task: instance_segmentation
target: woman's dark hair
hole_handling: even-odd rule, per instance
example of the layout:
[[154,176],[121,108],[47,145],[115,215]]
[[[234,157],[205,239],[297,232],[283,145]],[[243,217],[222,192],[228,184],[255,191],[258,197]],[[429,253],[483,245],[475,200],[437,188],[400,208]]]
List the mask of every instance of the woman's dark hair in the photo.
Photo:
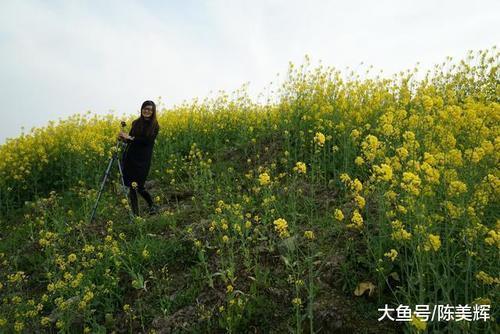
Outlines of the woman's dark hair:
[[[156,106],[153,101],[147,100],[142,103],[141,109],[141,113],[139,118],[133,121],[132,125],[131,134],[133,136],[145,136],[149,137],[153,135],[155,131],[159,126],[156,115]],[[152,106],[152,114],[149,119],[145,119],[142,114],[142,109],[148,106]]]

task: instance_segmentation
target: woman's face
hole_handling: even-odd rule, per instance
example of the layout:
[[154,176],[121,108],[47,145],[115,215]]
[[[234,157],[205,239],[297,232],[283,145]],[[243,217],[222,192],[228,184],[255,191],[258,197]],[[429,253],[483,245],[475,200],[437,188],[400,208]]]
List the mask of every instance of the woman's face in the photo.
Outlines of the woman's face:
[[153,112],[153,107],[151,106],[146,106],[141,110],[142,116],[146,119],[148,119],[152,116]]

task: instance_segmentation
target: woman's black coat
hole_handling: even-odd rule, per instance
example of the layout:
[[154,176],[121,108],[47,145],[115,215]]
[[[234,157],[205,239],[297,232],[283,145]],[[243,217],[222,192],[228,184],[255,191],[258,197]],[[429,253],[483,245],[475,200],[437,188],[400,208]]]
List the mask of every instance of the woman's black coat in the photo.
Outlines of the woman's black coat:
[[[159,131],[158,126],[156,128],[151,136],[135,135],[133,140],[126,139],[127,146],[123,154],[122,159],[124,182],[126,186],[130,187],[132,182],[136,182],[139,187],[143,187],[146,179],[148,175],[151,163],[152,153],[156,137]],[[133,136],[134,121],[129,135]]]

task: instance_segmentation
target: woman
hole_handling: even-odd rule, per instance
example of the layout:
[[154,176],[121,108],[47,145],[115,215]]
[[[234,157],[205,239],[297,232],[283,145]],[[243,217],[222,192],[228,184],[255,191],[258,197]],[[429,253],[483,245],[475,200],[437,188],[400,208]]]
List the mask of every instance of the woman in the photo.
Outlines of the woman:
[[151,161],[153,148],[156,137],[159,131],[159,125],[156,116],[156,104],[149,100],[143,103],[141,107],[141,114],[139,118],[133,121],[129,134],[120,131],[118,138],[128,144],[123,154],[122,162],[124,182],[126,186],[130,188],[129,194],[132,206],[133,213],[138,216],[138,204],[137,191],[147,201],[149,208],[149,213],[153,214],[157,212],[157,208],[154,204],[151,196],[145,189],[144,184],[149,172]]

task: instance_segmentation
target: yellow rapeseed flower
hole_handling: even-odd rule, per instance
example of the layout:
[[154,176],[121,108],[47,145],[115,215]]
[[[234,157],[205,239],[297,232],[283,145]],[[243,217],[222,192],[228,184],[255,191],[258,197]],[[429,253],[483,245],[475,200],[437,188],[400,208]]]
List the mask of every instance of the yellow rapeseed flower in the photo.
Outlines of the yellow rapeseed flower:
[[314,139],[314,142],[320,146],[322,147],[324,144],[326,139],[324,134],[320,132],[316,132]]
[[427,326],[427,323],[415,315],[412,315],[410,323],[411,323],[411,325],[415,327],[418,331],[422,331],[426,330]]
[[344,215],[342,211],[339,209],[335,209],[334,214],[335,219],[339,221],[342,221],[344,219]]
[[455,180],[455,181],[450,182],[450,184],[448,188],[448,195],[454,197],[452,196],[457,196],[467,191],[467,187],[466,184],[460,181]]
[[484,240],[486,244],[491,245],[489,246],[496,245],[499,249],[500,247],[500,233],[498,233],[494,230],[490,230],[489,232],[488,230],[487,236]]
[[354,192],[358,193],[362,191],[363,187],[361,182],[356,177],[351,184],[351,188]]
[[500,280],[499,278],[495,278],[483,271],[479,271],[476,275],[476,279],[485,284],[490,285],[494,283],[496,284],[500,284]]
[[340,176],[340,180],[345,184],[347,184],[351,182],[351,180],[350,176],[346,173],[342,173]]
[[411,172],[405,172],[404,171],[402,180],[401,187],[408,192],[414,195],[419,195],[420,191],[420,187],[421,181],[419,177],[415,174]]
[[306,164],[302,162],[297,162],[295,167],[292,169],[300,174],[305,174],[307,169]]
[[391,167],[389,165],[385,164],[381,164],[380,166],[376,165],[373,166],[373,170],[377,180],[384,181],[389,181],[392,179],[393,175],[393,171]]
[[404,229],[402,222],[398,220],[395,220],[391,222],[391,223],[393,231],[391,234],[391,238],[394,240],[399,241],[409,240],[412,236],[412,234]]
[[83,297],[83,301],[85,301],[87,303],[93,299],[94,297],[94,295],[92,291],[87,291]]
[[94,246],[90,245],[86,245],[83,247],[83,251],[86,253],[93,253],[95,249]]
[[269,177],[268,173],[265,172],[259,175],[259,179],[260,185],[266,185],[270,183],[270,175]]
[[304,232],[304,237],[309,240],[314,240],[315,238],[314,232],[310,230],[308,230]]
[[282,218],[281,218],[274,220],[273,225],[274,223],[275,229],[279,234],[280,238],[284,238],[289,237],[289,233],[287,229],[288,229],[288,225],[286,220]]
[[390,251],[385,253],[384,256],[388,258],[392,261],[394,261],[398,255],[398,253],[395,249],[391,249]]
[[352,223],[347,225],[347,227],[352,228],[361,229],[363,226],[363,218],[362,216],[357,209],[355,209],[352,216],[351,221]]
[[43,327],[47,327],[50,324],[51,320],[49,317],[42,317],[40,321],[40,323]]
[[21,321],[16,321],[14,325],[14,328],[16,332],[21,332],[24,328],[24,323]]
[[411,239],[412,234],[403,229],[398,229],[400,230],[396,230],[391,233],[391,238],[394,240],[402,241]]
[[429,234],[428,237],[428,239],[425,245],[424,246],[424,250],[427,251],[431,250],[432,249],[434,251],[440,250],[439,249],[441,246],[440,236],[439,235]]
[[358,195],[357,194],[354,198],[355,201],[357,205],[360,209],[364,208],[365,204],[365,200],[362,196]]
[[361,156],[357,156],[354,161],[356,165],[360,166],[364,164],[365,161],[364,160]]

